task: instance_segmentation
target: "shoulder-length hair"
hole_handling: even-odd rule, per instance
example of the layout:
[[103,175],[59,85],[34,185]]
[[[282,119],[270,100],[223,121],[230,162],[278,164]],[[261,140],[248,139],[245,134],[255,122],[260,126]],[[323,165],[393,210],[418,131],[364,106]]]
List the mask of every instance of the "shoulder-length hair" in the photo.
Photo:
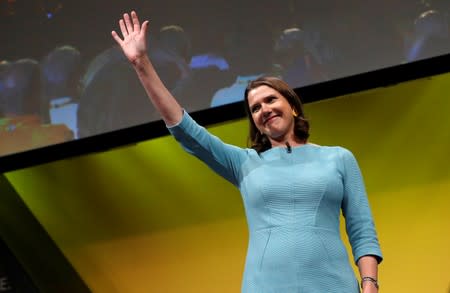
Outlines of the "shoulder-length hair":
[[297,114],[294,118],[295,122],[294,131],[295,136],[302,142],[306,142],[309,136],[309,122],[305,119],[302,102],[299,97],[295,92],[287,83],[280,79],[275,77],[266,77],[264,76],[250,82],[246,88],[245,93],[245,101],[244,105],[249,121],[249,132],[248,143],[251,148],[255,149],[258,153],[266,151],[272,147],[269,139],[266,135],[261,133],[257,128],[252,117],[248,102],[248,94],[251,90],[264,85],[274,89],[280,93],[286,99]]

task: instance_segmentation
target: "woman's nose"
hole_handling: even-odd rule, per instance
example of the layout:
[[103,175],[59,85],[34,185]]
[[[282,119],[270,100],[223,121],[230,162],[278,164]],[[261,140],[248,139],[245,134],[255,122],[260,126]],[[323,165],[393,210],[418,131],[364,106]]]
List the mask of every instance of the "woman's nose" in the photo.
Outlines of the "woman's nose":
[[269,115],[272,111],[270,106],[262,104],[264,105],[261,106],[261,110],[264,116],[265,116]]

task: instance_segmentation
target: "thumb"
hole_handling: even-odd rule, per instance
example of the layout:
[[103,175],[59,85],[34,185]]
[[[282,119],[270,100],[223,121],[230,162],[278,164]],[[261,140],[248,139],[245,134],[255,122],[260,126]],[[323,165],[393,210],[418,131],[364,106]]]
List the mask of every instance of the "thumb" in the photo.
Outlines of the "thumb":
[[149,21],[147,20],[145,21],[144,21],[141,27],[141,33],[145,35],[146,34],[147,34],[148,27]]

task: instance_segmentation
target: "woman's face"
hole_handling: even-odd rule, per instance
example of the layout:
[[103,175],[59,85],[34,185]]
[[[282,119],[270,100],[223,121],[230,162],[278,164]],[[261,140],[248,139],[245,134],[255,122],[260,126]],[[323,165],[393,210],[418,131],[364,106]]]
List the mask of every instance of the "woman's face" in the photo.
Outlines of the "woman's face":
[[284,143],[289,137],[294,135],[294,118],[292,112],[292,108],[287,99],[274,89],[265,85],[263,85],[248,91],[248,102],[251,115],[254,122],[258,130],[264,134],[266,134],[274,147],[277,143]]

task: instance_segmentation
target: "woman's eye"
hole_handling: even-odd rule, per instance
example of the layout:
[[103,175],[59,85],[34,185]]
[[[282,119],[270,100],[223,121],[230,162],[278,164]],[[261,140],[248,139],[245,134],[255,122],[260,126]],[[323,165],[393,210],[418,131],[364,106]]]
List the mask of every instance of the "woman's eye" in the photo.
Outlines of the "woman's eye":
[[268,101],[269,103],[273,103],[276,99],[277,98],[272,96],[270,97],[269,97]]
[[254,113],[256,113],[259,109],[261,107],[257,106],[255,106],[251,108],[251,112]]

